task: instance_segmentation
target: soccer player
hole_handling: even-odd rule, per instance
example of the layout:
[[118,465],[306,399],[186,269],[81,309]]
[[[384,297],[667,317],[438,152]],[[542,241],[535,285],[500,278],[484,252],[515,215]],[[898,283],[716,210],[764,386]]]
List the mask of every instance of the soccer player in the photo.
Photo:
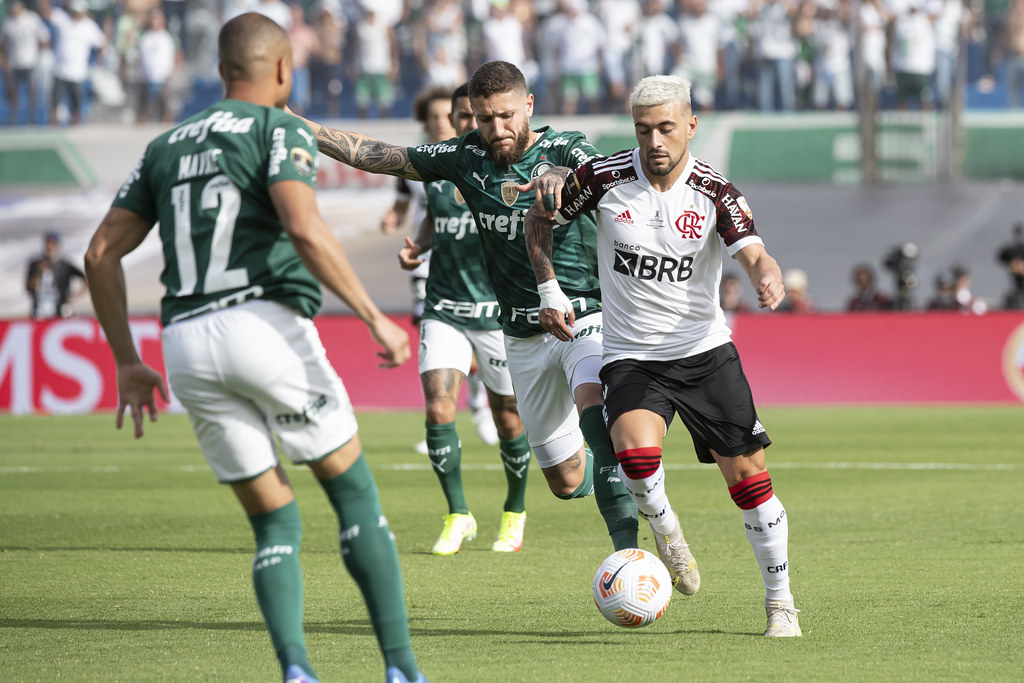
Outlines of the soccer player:
[[[680,523],[666,495],[662,457],[663,436],[676,413],[690,432],[700,462],[717,464],[742,515],[746,533],[760,567],[766,592],[767,636],[801,636],[789,583],[787,514],[772,488],[764,450],[771,442],[757,416],[752,396],[718,301],[723,242],[728,254],[740,263],[757,292],[759,305],[775,310],[785,296],[781,271],[757,234],[748,204],[736,187],[706,163],[689,154],[689,143],[697,130],[697,118],[692,114],[689,81],[675,76],[651,76],[638,82],[630,99],[638,147],[583,164],[567,175],[556,214],[544,214],[536,204],[525,216],[537,281],[555,291],[562,276],[549,256],[551,240],[564,244],[573,231],[560,229],[552,233],[552,224],[569,225],[582,213],[596,211],[598,262],[605,307],[604,364],[600,373],[605,389],[605,408],[621,476],[653,530],[661,558],[676,576],[682,541]],[[568,306],[539,312],[541,323],[559,340],[570,341],[576,312]]]
[[318,211],[315,197],[316,151],[312,134],[299,120],[282,111],[292,86],[291,51],[285,31],[265,16],[247,12],[225,23],[219,34],[220,71],[226,87],[225,98],[153,140],[98,227],[85,258],[96,314],[110,343],[118,369],[119,405],[115,424],[121,428],[125,409],[130,408],[137,438],[143,435],[143,410],[156,420],[155,392],[168,399],[161,375],[143,364],[131,341],[121,259],[137,247],[158,221],[164,259],[162,312],[164,360],[171,386],[187,410],[202,451],[219,481],[231,485],[256,535],[253,586],[286,681],[316,681],[304,644],[302,575],[299,560],[301,520],[290,483],[275,454],[274,434],[292,462],[309,464],[340,520],[340,554],[363,595],[385,660],[387,681],[423,681],[412,651],[397,550],[382,512],[374,479],[363,455],[352,407],[310,320],[321,304],[320,282],[347,303],[368,326],[386,367],[397,366],[409,358],[408,336],[375,307]]
[[[421,255],[432,249],[434,266],[427,280],[423,318],[420,327],[419,370],[426,401],[426,438],[428,453],[450,508],[441,532],[431,551],[436,555],[450,555],[459,551],[462,541],[475,538],[478,524],[468,508],[461,477],[461,444],[455,425],[457,403],[463,379],[467,377],[475,355],[482,380],[487,387],[494,423],[498,427],[499,449],[507,481],[507,494],[498,534],[491,549],[498,552],[514,552],[522,549],[526,518],[525,498],[530,449],[516,406],[500,327],[497,321],[498,305],[488,280],[475,223],[461,192],[451,182],[440,180],[425,184],[427,210],[414,240],[408,237],[398,255],[402,268],[412,271],[421,265]],[[458,136],[477,128],[468,96],[468,87],[465,83],[450,96],[450,119]]]
[[[557,245],[553,258],[580,318],[571,345],[556,344],[536,317],[542,305],[523,238],[523,216],[534,199],[550,193],[553,177],[564,178],[564,172],[544,174],[555,167],[569,167],[600,155],[581,133],[529,129],[534,101],[518,68],[508,62],[494,61],[483,64],[472,76],[467,90],[480,129],[453,140],[415,147],[396,146],[358,134],[313,124],[321,153],[363,170],[425,181],[449,180],[459,189],[476,222],[487,270],[499,307],[509,369],[529,443],[553,494],[566,500],[594,494],[616,549],[637,546],[636,507],[617,476],[617,466],[601,411],[601,387],[599,378],[601,321],[600,293],[593,253],[593,221],[587,214],[574,221]],[[584,448],[584,437],[593,454]]]

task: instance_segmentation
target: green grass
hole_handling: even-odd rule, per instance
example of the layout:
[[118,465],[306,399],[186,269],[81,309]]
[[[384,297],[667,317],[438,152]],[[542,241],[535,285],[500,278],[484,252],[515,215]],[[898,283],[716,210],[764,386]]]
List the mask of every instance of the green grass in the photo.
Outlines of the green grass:
[[[595,568],[612,549],[593,501],[556,500],[534,467],[527,499],[529,518],[525,550],[508,556],[488,552],[505,492],[496,452],[480,445],[462,414],[466,493],[481,527],[480,537],[451,558],[428,554],[446,509],[426,459],[410,450],[423,431],[420,414],[361,414],[361,433],[401,555],[414,648],[425,673],[434,681],[770,681],[1021,680],[1024,604],[1024,465],[1020,440],[1023,411],[1018,408],[779,409],[762,412],[775,445],[767,451],[775,489],[789,512],[791,575],[805,637],[794,640],[765,640],[761,581],[736,510],[716,469],[697,465],[688,436],[677,422],[666,443],[667,486],[701,566],[703,584],[699,595],[676,598],[660,622],[635,632],[605,622],[591,602],[590,585]],[[183,416],[162,416],[140,442],[114,430],[112,415],[0,419],[0,680],[178,680],[275,681],[279,671],[249,586],[252,535],[228,488],[214,484]],[[337,554],[335,519],[309,473],[290,467],[303,515],[307,632],[311,659],[324,681],[380,681],[384,669],[362,603]],[[642,529],[643,546],[654,549],[648,532]]]

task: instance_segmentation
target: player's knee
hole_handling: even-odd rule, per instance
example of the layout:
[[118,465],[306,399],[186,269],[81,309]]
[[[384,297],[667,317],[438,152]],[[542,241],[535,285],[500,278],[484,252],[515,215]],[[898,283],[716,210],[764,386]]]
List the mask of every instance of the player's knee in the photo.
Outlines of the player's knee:
[[569,467],[563,467],[564,463],[548,468],[541,468],[551,492],[558,498],[571,498],[579,488],[585,476],[585,471],[581,468],[573,469]]
[[454,402],[447,397],[441,398],[428,398],[425,405],[426,421],[432,424],[443,424],[453,422],[456,416],[456,406]]
[[500,438],[507,440],[517,438],[523,431],[523,425],[518,413],[513,411],[500,410],[492,412],[496,429]]

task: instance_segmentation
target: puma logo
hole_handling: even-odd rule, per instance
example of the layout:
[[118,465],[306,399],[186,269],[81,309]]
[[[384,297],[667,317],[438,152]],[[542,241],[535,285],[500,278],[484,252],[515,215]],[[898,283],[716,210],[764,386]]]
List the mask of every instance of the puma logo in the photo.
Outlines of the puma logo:
[[482,190],[486,191],[486,181],[488,177],[489,179],[489,174],[485,175],[482,178],[477,172],[473,172],[473,176],[480,184]]

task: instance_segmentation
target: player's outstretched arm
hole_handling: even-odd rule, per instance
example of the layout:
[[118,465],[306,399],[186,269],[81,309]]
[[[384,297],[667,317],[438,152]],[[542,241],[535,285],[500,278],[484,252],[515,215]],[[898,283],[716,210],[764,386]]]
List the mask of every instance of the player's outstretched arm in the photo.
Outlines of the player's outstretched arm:
[[330,128],[299,116],[285,109],[306,123],[314,132],[320,152],[345,164],[368,172],[393,175],[412,180],[421,180],[421,177],[410,161],[406,147],[389,144],[361,134]]
[[377,354],[382,360],[380,367],[395,367],[405,362],[410,356],[408,335],[381,312],[372,300],[353,269],[344,251],[321,216],[317,207],[314,188],[300,181],[284,180],[270,186],[269,193],[282,224],[307,269],[334,294],[344,301],[367,326],[376,342],[384,348]]
[[758,296],[758,307],[763,308],[776,309],[785,297],[785,288],[782,281],[782,272],[775,259],[768,254],[763,245],[759,244],[752,244],[742,248],[735,256],[746,272]]
[[571,341],[573,337],[571,327],[575,322],[574,310],[571,303],[561,290],[557,281],[552,262],[553,220],[547,217],[542,211],[539,204],[534,203],[527,212],[525,218],[525,236],[528,254],[534,269],[541,301],[538,316],[539,322],[550,334],[563,341]]
[[117,207],[110,209],[93,236],[85,256],[85,271],[96,315],[114,355],[117,371],[119,401],[116,417],[116,428],[122,428],[125,409],[130,408],[134,426],[134,436],[139,439],[143,434],[143,412],[148,410],[151,422],[157,420],[157,412],[154,391],[158,392],[164,401],[168,401],[168,392],[162,376],[142,362],[133,343],[128,322],[126,289],[121,259],[141,243],[153,225],[133,212]]

